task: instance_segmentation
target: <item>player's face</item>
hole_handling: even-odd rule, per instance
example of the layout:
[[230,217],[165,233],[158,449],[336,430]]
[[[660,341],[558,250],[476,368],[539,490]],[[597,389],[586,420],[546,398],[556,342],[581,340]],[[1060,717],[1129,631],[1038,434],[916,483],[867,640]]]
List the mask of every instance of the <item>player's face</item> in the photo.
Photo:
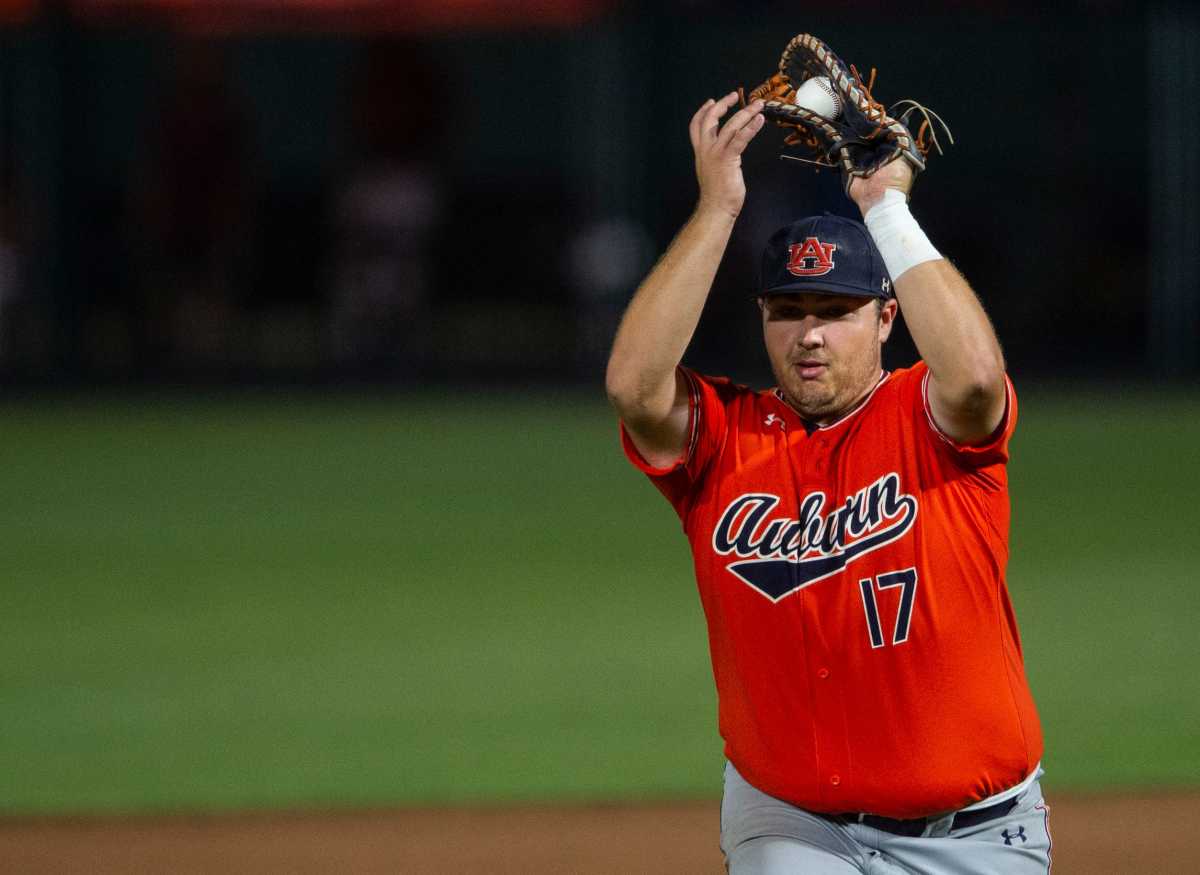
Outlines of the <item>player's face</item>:
[[805,418],[820,424],[834,421],[861,399],[877,382],[881,368],[881,345],[889,336],[897,306],[894,301],[886,301],[880,311],[873,299],[838,295],[801,293],[776,295],[761,299],[765,344],[780,390],[791,405]]

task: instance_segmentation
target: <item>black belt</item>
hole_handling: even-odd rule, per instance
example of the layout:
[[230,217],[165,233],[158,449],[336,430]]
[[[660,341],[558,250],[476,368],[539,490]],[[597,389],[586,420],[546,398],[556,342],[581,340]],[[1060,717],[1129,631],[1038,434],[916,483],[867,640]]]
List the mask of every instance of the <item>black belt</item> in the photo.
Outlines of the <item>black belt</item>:
[[[832,816],[837,820],[847,823],[860,823],[893,834],[906,837],[918,837],[923,835],[930,822],[939,818],[896,819],[868,814],[843,814]],[[1018,803],[1019,796],[983,808],[959,812],[954,815],[951,830],[973,827],[1008,814]]]

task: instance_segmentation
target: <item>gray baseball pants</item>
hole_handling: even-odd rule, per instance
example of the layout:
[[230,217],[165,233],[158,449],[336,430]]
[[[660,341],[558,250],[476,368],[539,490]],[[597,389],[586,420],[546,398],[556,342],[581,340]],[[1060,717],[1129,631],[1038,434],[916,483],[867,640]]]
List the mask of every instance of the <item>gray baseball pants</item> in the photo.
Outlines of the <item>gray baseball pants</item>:
[[975,826],[956,830],[950,829],[953,814],[932,822],[921,837],[902,837],[862,824],[816,815],[763,793],[747,783],[731,764],[726,765],[721,817],[721,845],[729,875],[977,875],[1048,875],[1051,845],[1047,811],[1038,780],[1029,786],[1008,814]]

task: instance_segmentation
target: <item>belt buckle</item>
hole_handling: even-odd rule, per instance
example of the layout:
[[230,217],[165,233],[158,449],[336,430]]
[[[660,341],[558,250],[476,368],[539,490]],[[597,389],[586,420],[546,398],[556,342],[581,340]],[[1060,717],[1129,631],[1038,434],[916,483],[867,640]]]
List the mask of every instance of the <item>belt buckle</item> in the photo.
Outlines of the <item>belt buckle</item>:
[[867,813],[857,813],[850,816],[858,823],[894,835],[905,837],[916,837],[924,834],[928,828],[930,822],[927,818],[903,819],[898,819]]

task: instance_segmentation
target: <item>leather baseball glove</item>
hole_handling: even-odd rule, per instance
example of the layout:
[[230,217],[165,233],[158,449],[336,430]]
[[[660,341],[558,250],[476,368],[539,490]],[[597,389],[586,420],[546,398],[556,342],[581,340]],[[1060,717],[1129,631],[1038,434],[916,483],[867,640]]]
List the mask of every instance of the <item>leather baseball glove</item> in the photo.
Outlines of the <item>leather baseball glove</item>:
[[[852,177],[867,177],[899,155],[912,164],[914,174],[925,168],[926,158],[931,148],[942,154],[942,149],[932,122],[941,126],[952,145],[953,136],[937,114],[912,100],[902,100],[888,110],[871,95],[876,70],[865,83],[854,65],[847,66],[819,39],[809,34],[799,34],[790,41],[781,56],[778,72],[746,96],[742,91],[742,102],[764,99],[763,114],[790,132],[784,142],[814,157],[782,156],[842,171],[847,191]],[[826,76],[835,94],[841,98],[842,109],[837,118],[827,118],[794,102],[797,90],[807,79]],[[918,117],[922,120],[915,136],[909,131],[909,119]]]

